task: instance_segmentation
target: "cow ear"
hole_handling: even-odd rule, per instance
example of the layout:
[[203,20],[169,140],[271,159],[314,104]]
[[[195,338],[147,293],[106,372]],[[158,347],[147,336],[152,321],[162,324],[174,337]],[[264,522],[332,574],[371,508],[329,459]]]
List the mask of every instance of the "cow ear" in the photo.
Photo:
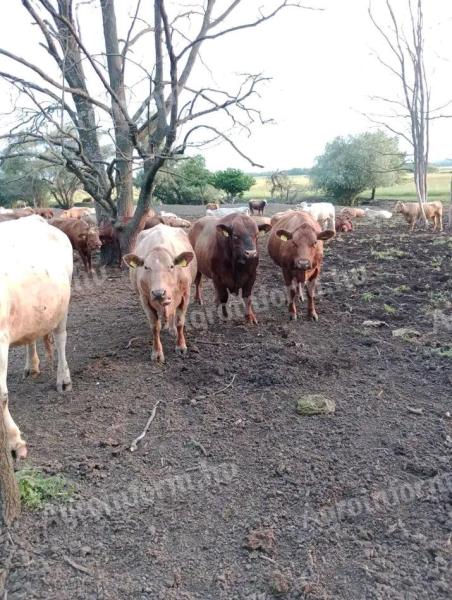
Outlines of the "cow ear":
[[219,232],[226,237],[230,237],[232,234],[232,229],[226,225],[222,224],[218,224],[216,227]]
[[126,265],[133,269],[134,269],[140,266],[143,266],[144,262],[143,259],[139,258],[137,255],[133,254],[127,254],[123,256],[123,260]]
[[319,240],[326,241],[330,239],[335,236],[335,231],[331,230],[325,230],[317,234],[317,239]]
[[257,226],[260,233],[268,233],[271,229],[271,225],[269,224],[261,224]]
[[293,236],[292,237],[292,233],[281,229],[276,232],[276,236],[281,240],[285,242],[291,240]]
[[193,252],[192,252],[186,251],[188,252],[184,252],[177,256],[174,260],[174,265],[180,267],[187,267],[192,260],[193,260],[194,256]]
[[85,240],[87,238],[87,234],[85,233],[81,233],[79,236],[80,239]]

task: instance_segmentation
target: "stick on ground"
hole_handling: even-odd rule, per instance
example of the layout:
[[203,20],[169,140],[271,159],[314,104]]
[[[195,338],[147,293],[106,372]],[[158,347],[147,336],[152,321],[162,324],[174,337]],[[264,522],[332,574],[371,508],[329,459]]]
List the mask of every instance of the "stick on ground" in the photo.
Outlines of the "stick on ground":
[[148,420],[142,433],[135,439],[133,441],[130,447],[130,451],[133,452],[137,449],[138,445],[138,444],[145,436],[151,424],[155,417],[157,408],[160,402],[160,400],[158,400],[155,405]]

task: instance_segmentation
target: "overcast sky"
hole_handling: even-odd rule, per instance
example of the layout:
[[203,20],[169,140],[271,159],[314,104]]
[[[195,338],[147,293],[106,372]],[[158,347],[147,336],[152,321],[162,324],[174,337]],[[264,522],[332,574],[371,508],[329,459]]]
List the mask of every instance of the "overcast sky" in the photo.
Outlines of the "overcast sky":
[[[261,88],[261,97],[253,99],[253,105],[262,110],[263,115],[274,120],[272,124],[255,124],[250,137],[244,132],[233,132],[233,139],[245,153],[268,169],[310,166],[327,142],[336,136],[365,131],[373,126],[361,113],[384,112],[381,106],[369,101],[372,95],[394,97],[398,92],[397,81],[378,64],[374,52],[383,52],[383,43],[371,26],[367,12],[368,0],[311,0],[310,5],[325,9],[319,12],[289,8],[261,27],[204,43],[202,54],[205,65],[198,68],[191,83],[234,90],[240,73],[263,73],[272,79]],[[426,18],[427,60],[432,89],[432,105],[438,106],[452,100],[452,3],[448,0],[426,0],[425,4]],[[54,66],[37,45],[38,36],[19,0],[3,0],[0,10],[0,38],[2,47],[35,61],[50,72]],[[452,118],[432,123],[431,160],[452,157]],[[93,53],[102,51],[101,23],[99,11],[90,6],[82,6],[80,11],[84,40]],[[208,167],[214,169],[234,166],[250,170],[249,165],[224,143],[215,144],[204,151]],[[266,10],[275,5],[275,0],[247,0],[233,22],[252,16],[261,5]],[[116,0],[120,31],[125,32],[130,22],[131,9],[136,5],[135,0]],[[11,95],[7,84],[0,79],[0,111],[5,112],[11,108]],[[148,48],[143,47],[134,54],[137,60],[149,63]],[[372,0],[377,14],[381,18],[385,0]],[[11,63],[0,56],[0,70],[11,70]],[[229,122],[221,118],[216,123],[221,130],[229,127]],[[406,0],[397,0],[393,3],[401,10],[406,6]],[[225,0],[217,0],[218,7],[230,4]],[[452,114],[452,105],[441,112]],[[0,126],[8,122],[8,117],[3,117]],[[188,3],[172,1],[175,6]]]

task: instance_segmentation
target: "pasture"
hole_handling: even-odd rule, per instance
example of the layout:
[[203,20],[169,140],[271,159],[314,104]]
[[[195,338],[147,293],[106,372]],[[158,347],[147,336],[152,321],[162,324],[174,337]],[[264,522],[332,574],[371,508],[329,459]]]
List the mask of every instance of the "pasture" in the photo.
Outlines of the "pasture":
[[[337,600],[449,597],[451,420],[452,350],[451,339],[452,237],[423,232],[407,235],[407,224],[396,218],[391,223],[356,221],[354,233],[336,237],[326,247],[317,324],[303,319],[290,323],[282,300],[283,278],[266,253],[266,236],[260,240],[261,259],[254,295],[259,326],[245,326],[238,310],[225,322],[214,312],[212,285],[205,284],[205,308],[190,305],[187,332],[189,355],[183,359],[174,353],[174,336],[162,334],[167,363],[162,366],[150,362],[149,327],[124,271],[98,269],[95,279],[76,274],[69,316],[67,353],[75,389],[64,397],[57,395],[49,368],[36,381],[22,380],[23,349],[12,350],[9,381],[11,409],[29,444],[28,466],[65,478],[76,491],[71,502],[47,510],[25,511],[11,533],[21,544],[13,546],[7,579],[8,598],[187,600],[269,600],[274,597]],[[296,400],[319,393],[336,403],[335,415],[303,416],[296,413]],[[131,442],[141,433],[157,401],[156,415],[136,452],[129,452]],[[202,207],[170,206],[179,216],[194,218],[204,213]],[[270,212],[284,207],[271,205]]]
[[[390,200],[415,201],[416,197],[414,182],[411,175],[407,175],[400,183],[390,187],[377,188],[376,193],[376,201]],[[428,174],[428,178],[429,196],[430,200],[440,200],[445,203],[449,201],[452,173],[448,170]],[[256,184],[243,196],[246,198],[261,198],[270,199],[270,192],[267,183],[267,177],[255,176]],[[295,187],[300,188],[300,195],[315,196],[322,196],[320,192],[309,188],[310,184],[309,177],[305,176],[291,176],[290,179]],[[369,189],[361,195],[364,198],[370,198],[371,191]]]

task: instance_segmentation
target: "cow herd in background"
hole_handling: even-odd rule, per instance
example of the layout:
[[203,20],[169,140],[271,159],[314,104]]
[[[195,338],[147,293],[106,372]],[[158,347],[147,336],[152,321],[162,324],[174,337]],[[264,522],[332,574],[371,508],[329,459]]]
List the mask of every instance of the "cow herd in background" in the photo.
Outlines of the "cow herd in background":
[[[122,258],[129,269],[132,286],[138,296],[152,332],[152,361],[165,362],[160,334],[163,327],[167,326],[176,333],[176,352],[184,354],[188,351],[184,330],[192,283],[196,284],[194,301],[202,304],[202,277],[212,279],[216,300],[224,317],[228,316],[227,302],[230,294],[241,294],[245,307],[245,318],[248,323],[257,324],[252,302],[252,293],[256,278],[259,259],[258,236],[268,234],[268,255],[281,270],[286,292],[290,319],[297,319],[297,299],[303,300],[303,288],[307,288],[307,317],[316,321],[315,291],[322,268],[323,244],[337,233],[352,231],[354,218],[392,218],[390,211],[347,207],[336,215],[334,206],[328,202],[306,203],[269,217],[264,217],[266,202],[252,200],[247,207],[221,208],[216,204],[206,205],[206,216],[191,223],[172,213],[150,211],[143,217],[133,250]],[[36,340],[43,339],[49,356],[55,343],[58,357],[57,389],[61,392],[71,389],[72,384],[65,353],[67,320],[73,264],[72,249],[78,252],[87,271],[92,269],[92,254],[106,243],[119,243],[114,225],[109,221],[97,223],[94,209],[76,207],[59,213],[47,208],[0,209],[0,396],[10,449],[19,457],[26,456],[26,445],[9,412],[7,381],[8,351],[11,346],[26,346],[25,376],[39,374],[39,359],[36,349]],[[412,230],[422,214],[418,205],[398,202],[393,210],[406,218]],[[425,216],[433,222],[435,231],[442,231],[442,206],[439,201],[425,205]]]

